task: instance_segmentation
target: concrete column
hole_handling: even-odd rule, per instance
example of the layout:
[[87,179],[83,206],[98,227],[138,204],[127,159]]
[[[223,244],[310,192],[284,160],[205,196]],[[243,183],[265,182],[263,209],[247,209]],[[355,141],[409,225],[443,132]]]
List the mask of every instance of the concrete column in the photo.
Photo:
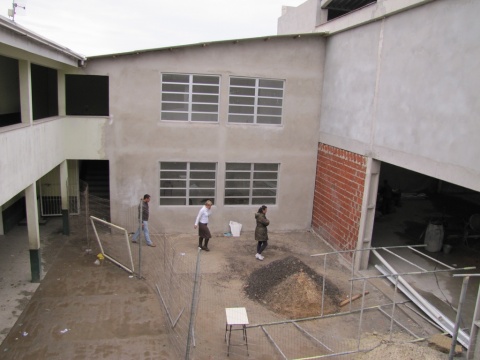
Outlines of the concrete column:
[[69,216],[69,209],[68,186],[68,165],[66,160],[60,164],[60,183],[61,199],[62,207],[63,229],[63,235],[70,235]]
[[65,72],[61,70],[57,70],[58,75],[58,79],[57,83],[58,89],[58,104],[59,116],[65,116],[66,114],[66,110],[65,81]]
[[37,202],[36,182],[26,188],[25,193],[26,204],[27,222],[30,255],[30,259],[32,278],[32,282],[40,282],[41,276],[41,259],[40,244],[39,221]]
[[[32,103],[31,88],[31,71],[30,62],[23,60],[19,60],[19,76],[20,88],[21,108],[21,119],[22,123],[29,124],[33,121]],[[27,99],[29,101],[23,101]]]
[[4,235],[4,230],[3,217],[2,212],[3,214],[3,209],[1,205],[0,206],[0,235]]
[[328,20],[328,10],[324,9],[318,4],[319,2],[319,0],[315,0],[317,1],[316,10],[316,19],[315,26],[319,26],[326,23]]
[[477,298],[476,300],[470,333],[470,345],[468,349],[466,359],[470,360],[471,359],[480,359],[480,330],[479,332],[480,324],[480,286],[477,294]]
[[[369,157],[367,160],[367,166],[364,190],[360,223],[356,249],[361,250],[365,248],[371,247],[376,207],[376,201],[378,190],[378,186],[380,171],[380,162]],[[369,259],[370,251],[360,251],[356,253],[355,264],[355,270],[362,270],[367,269]]]

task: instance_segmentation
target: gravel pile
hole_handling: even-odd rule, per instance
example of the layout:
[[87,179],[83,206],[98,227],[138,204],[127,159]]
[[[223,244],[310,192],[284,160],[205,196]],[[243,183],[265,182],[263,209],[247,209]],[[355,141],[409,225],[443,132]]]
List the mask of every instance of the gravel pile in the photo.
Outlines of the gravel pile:
[[[245,293],[249,298],[258,302],[276,312],[291,318],[306,316],[314,316],[320,314],[320,306],[323,295],[322,293],[323,277],[297,258],[293,256],[289,256],[281,260],[274,261],[258,269],[251,273],[246,282],[244,289]],[[338,289],[327,280],[325,287],[325,296],[332,308],[330,312],[334,312],[340,294]],[[313,304],[309,303],[308,298],[313,299]]]

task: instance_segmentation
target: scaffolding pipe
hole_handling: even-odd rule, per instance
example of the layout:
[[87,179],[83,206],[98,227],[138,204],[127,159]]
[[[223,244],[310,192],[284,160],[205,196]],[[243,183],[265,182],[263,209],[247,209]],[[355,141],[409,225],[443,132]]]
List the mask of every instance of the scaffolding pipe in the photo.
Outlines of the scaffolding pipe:
[[[362,296],[362,300],[361,307],[359,323],[358,334],[357,351],[360,351],[360,346],[361,334],[363,315],[365,299],[365,296]],[[366,280],[364,280],[363,283],[363,287],[362,294],[365,294],[366,286]]]
[[[352,309],[352,299],[351,301],[353,294],[353,287],[354,283],[352,282],[350,282],[350,292],[349,297],[350,301],[349,302],[349,311],[353,310]],[[356,252],[354,252],[353,255],[352,259],[351,276],[353,279],[355,272],[355,267],[354,269],[355,263],[355,258]],[[365,290],[362,294],[363,297],[365,293]]]
[[427,271],[427,270],[408,260],[393,252],[388,249],[383,249],[383,250],[389,253],[394,256],[399,258],[405,262],[423,271]]
[[155,284],[157,291],[162,301],[162,303],[170,321],[172,327],[173,329],[176,325],[176,324],[180,318],[184,311],[185,307],[183,307],[176,319],[173,322],[171,315],[158,286],[158,284]]
[[[477,297],[475,305],[474,314],[472,319],[472,323],[470,331],[470,341],[467,353],[467,359],[471,359],[475,356],[477,344],[478,328],[480,325],[479,319],[480,317],[480,286],[477,292]],[[480,276],[480,274],[454,274],[453,277],[461,277],[465,276],[470,277],[475,277]]]
[[326,280],[326,276],[327,270],[326,272],[327,262],[327,256],[324,256],[324,274],[322,278],[322,291],[321,310],[321,316],[325,315],[324,314],[324,301],[325,295],[324,297],[325,291]]
[[[385,311],[384,311],[380,306],[379,311],[394,322],[400,327],[409,333],[417,340],[422,340],[425,338],[421,338],[415,334],[413,332],[403,325],[397,320],[392,317]],[[392,340],[391,337],[390,340]],[[392,329],[391,330],[392,332]]]
[[408,246],[412,251],[416,252],[421,255],[443,266],[450,269],[455,269],[455,268],[439,261],[436,259],[413,248],[413,246]]
[[[347,351],[343,352],[332,354],[321,355],[309,357],[300,358],[292,359],[293,360],[310,360],[321,359],[331,357],[335,357],[344,355],[355,354],[359,352],[360,351]],[[368,352],[366,351],[374,350],[372,349],[374,348],[363,351],[364,352]]]
[[194,336],[194,324],[195,314],[196,296],[198,293],[199,280],[200,270],[200,248],[197,253],[196,265],[196,269],[194,279],[194,283],[191,304],[190,315],[189,328],[188,332],[186,349],[185,356],[185,360],[190,360],[190,350],[192,343],[196,340],[192,339]]
[[396,305],[395,300],[398,290],[398,277],[396,277],[395,285],[394,288],[394,292],[392,302],[393,302],[391,319],[390,324],[390,341],[392,341],[393,322]]
[[289,360],[288,359],[277,344],[275,342],[268,332],[267,331],[262,325],[261,328],[266,335],[269,340],[274,346],[281,355],[285,360]]
[[463,270],[473,270],[477,268],[475,267],[466,267],[464,268],[447,269],[439,270],[435,270],[420,272],[411,272],[399,273],[395,272],[390,275],[384,275],[386,274],[378,275],[374,275],[365,277],[357,278],[350,279],[350,281],[357,281],[365,279],[383,278],[388,277],[392,275],[399,276],[414,275],[418,275],[434,273],[449,272]]
[[331,352],[333,352],[334,351],[321,341],[312,335],[295,322],[293,322],[293,324],[298,330],[302,332],[310,338],[324,347]]
[[343,250],[331,252],[315,254],[311,254],[310,256],[313,257],[326,255],[352,252],[363,251],[367,251],[383,249],[389,248],[387,249],[404,248],[425,247],[427,246],[425,244],[421,244],[419,245],[400,246],[382,247],[373,247],[361,249],[349,250]]
[[452,335],[452,341],[450,350],[449,355],[449,360],[453,360],[453,359],[455,352],[455,348],[457,340],[461,318],[461,310],[462,310],[466,295],[467,287],[468,289],[469,276],[467,276],[463,279],[461,292],[458,306],[454,329]]
[[422,314],[418,311],[410,307],[406,304],[404,304],[405,306],[406,307],[417,315],[421,317],[421,318],[429,323],[433,326],[440,330],[444,330],[441,326],[436,323],[432,321],[426,316]]
[[[400,288],[411,300],[431,317],[435,321],[447,331],[452,334],[454,323],[443,314],[436,308],[427,301],[416,291],[400,276],[395,271],[388,263],[375,249],[373,252],[386,268],[384,269],[378,265],[376,266],[384,275],[388,275],[387,278],[393,283],[392,276],[398,276],[398,279],[401,285]],[[465,332],[461,331],[459,335],[459,342],[468,349],[469,343],[469,336]]]
[[[248,328],[253,328],[265,326],[273,326],[283,324],[287,324],[295,322],[309,321],[335,317],[339,316],[343,316],[355,314],[361,311],[361,309],[353,310],[350,312],[337,313],[333,314],[329,314],[322,316],[317,316],[304,318],[284,320],[275,322],[265,323],[249,325],[245,326]],[[391,304],[384,304],[378,305],[363,308],[364,311],[371,310],[378,310],[378,308],[393,305]],[[412,301],[403,301],[396,304],[403,304]]]

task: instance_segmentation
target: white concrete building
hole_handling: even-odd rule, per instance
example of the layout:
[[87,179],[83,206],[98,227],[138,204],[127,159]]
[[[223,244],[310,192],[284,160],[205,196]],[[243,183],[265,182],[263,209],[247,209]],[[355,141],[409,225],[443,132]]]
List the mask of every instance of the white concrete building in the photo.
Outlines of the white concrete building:
[[[465,195],[478,201],[480,166],[480,148],[476,145],[480,127],[478,117],[480,102],[477,94],[480,84],[478,37],[480,33],[480,26],[475,15],[480,8],[480,2],[439,0],[435,1],[405,0],[353,1],[337,0],[310,0],[296,8],[285,8],[278,24],[278,33],[318,32],[327,34],[326,52],[319,137],[319,144],[360,156],[365,168],[364,182],[360,178],[358,182],[363,191],[363,198],[357,202],[346,199],[334,217],[339,217],[353,208],[354,229],[343,224],[332,224],[322,212],[335,213],[335,205],[325,206],[327,193],[332,199],[338,192],[332,189],[332,182],[321,177],[317,179],[317,203],[323,202],[314,209],[312,225],[337,248],[360,248],[370,243],[379,177],[394,179],[397,186],[406,189],[408,185],[408,178],[425,176],[460,186]],[[344,14],[337,12],[341,8],[345,9]],[[320,150],[319,160],[325,157]],[[390,169],[387,173],[379,169]],[[328,22],[330,11],[333,16]]]

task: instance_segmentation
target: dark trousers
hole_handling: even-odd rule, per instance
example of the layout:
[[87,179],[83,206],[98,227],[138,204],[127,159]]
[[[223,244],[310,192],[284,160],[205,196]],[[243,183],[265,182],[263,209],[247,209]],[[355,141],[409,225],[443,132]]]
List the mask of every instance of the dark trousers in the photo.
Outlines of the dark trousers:
[[257,246],[257,253],[260,254],[263,252],[268,245],[268,241],[258,241]]
[[[200,237],[199,238],[199,247],[202,247],[203,246],[203,242],[204,238]],[[205,238],[205,247],[208,247],[209,238]]]

